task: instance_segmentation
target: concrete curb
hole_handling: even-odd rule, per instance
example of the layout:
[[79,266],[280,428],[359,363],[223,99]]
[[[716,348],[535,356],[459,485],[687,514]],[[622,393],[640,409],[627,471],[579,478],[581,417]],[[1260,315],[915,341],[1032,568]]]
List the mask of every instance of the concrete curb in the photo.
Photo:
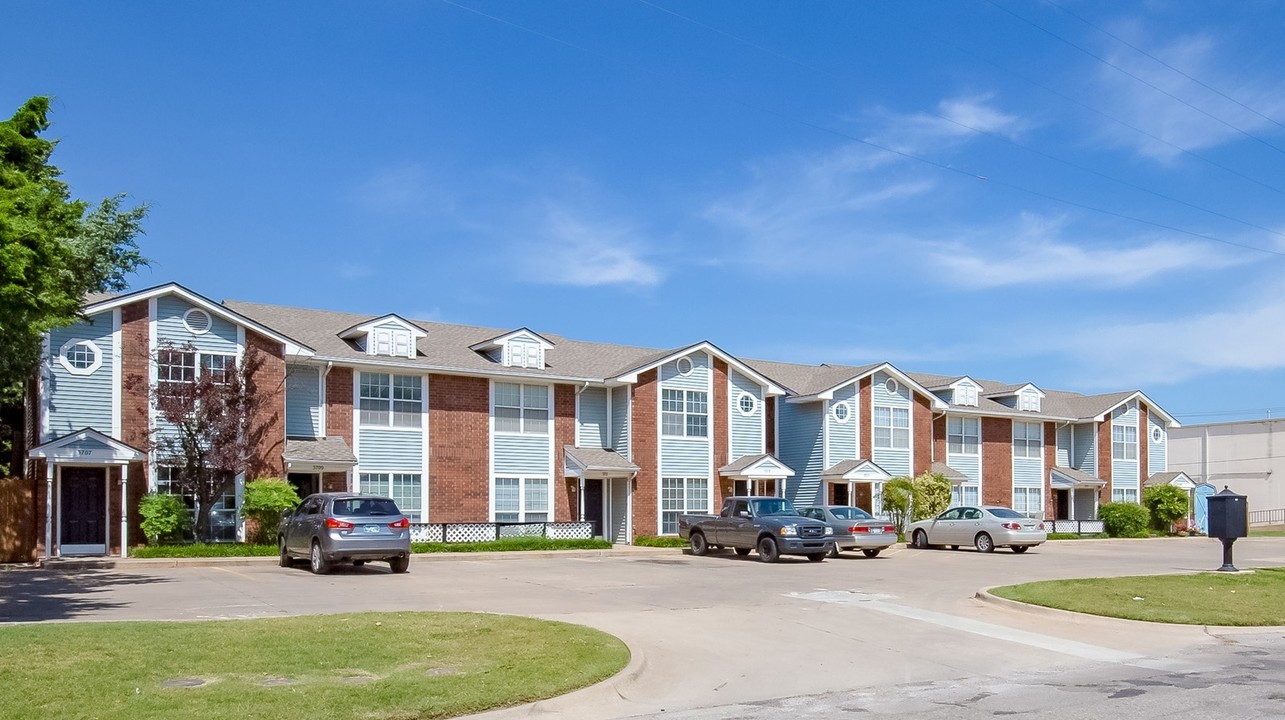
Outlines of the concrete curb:
[[[18,565],[0,565],[0,571],[39,570],[59,571],[110,570],[199,567],[230,567],[275,564],[278,558],[274,556],[177,558],[57,558]],[[412,562],[446,562],[463,560],[484,561],[505,561],[535,558],[569,557],[588,558],[615,557],[645,557],[683,554],[684,548],[661,548],[622,546],[618,548],[587,550],[426,553],[417,553],[412,556]]]

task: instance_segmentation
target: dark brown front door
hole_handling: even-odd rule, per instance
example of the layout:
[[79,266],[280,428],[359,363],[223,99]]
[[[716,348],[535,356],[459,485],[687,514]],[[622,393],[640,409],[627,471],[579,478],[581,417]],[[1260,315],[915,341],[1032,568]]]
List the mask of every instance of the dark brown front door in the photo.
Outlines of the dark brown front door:
[[60,510],[61,526],[60,545],[106,545],[105,468],[62,468],[60,476]]
[[593,522],[593,536],[601,536],[603,532],[603,481],[596,479],[585,479],[583,504],[584,508],[584,521]]

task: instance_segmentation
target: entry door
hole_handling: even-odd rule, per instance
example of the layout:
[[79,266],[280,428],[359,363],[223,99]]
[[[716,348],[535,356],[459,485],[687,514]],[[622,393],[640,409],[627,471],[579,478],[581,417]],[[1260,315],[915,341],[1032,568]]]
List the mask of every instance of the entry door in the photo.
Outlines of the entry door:
[[599,479],[585,479],[583,504],[584,508],[584,521],[593,523],[592,535],[600,538],[603,534],[603,509],[604,505],[603,488],[603,481]]
[[873,507],[873,498],[872,487],[870,483],[858,483],[855,488],[855,496],[853,505],[862,509],[874,515],[876,510]]
[[1056,498],[1057,504],[1056,519],[1070,519],[1070,492],[1066,490],[1057,490]]
[[105,468],[62,468],[60,472],[60,553],[65,554],[106,554],[107,533],[106,510],[106,485]]
[[846,506],[850,504],[849,493],[849,488],[847,483],[829,483],[830,491],[829,504]]
[[321,492],[321,486],[320,475],[315,473],[287,473],[287,479],[288,483],[294,486],[300,498],[316,493]]

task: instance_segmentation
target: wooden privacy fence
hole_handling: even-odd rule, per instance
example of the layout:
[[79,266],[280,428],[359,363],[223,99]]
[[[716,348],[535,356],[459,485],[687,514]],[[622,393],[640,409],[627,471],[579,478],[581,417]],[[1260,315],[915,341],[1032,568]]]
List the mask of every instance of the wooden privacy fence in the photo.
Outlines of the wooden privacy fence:
[[0,562],[8,563],[19,562],[31,562],[36,560],[36,546],[35,505],[31,481],[20,478],[0,478]]

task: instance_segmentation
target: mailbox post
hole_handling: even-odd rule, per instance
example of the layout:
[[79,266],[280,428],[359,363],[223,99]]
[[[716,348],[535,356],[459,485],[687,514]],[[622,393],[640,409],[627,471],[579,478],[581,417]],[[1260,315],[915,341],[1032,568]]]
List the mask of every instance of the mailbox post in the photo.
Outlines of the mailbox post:
[[1237,494],[1224,485],[1224,489],[1208,498],[1208,513],[1209,537],[1220,539],[1223,545],[1223,564],[1217,571],[1230,572],[1238,572],[1232,561],[1232,545],[1236,539],[1246,537],[1248,533],[1248,510],[1245,496]]

